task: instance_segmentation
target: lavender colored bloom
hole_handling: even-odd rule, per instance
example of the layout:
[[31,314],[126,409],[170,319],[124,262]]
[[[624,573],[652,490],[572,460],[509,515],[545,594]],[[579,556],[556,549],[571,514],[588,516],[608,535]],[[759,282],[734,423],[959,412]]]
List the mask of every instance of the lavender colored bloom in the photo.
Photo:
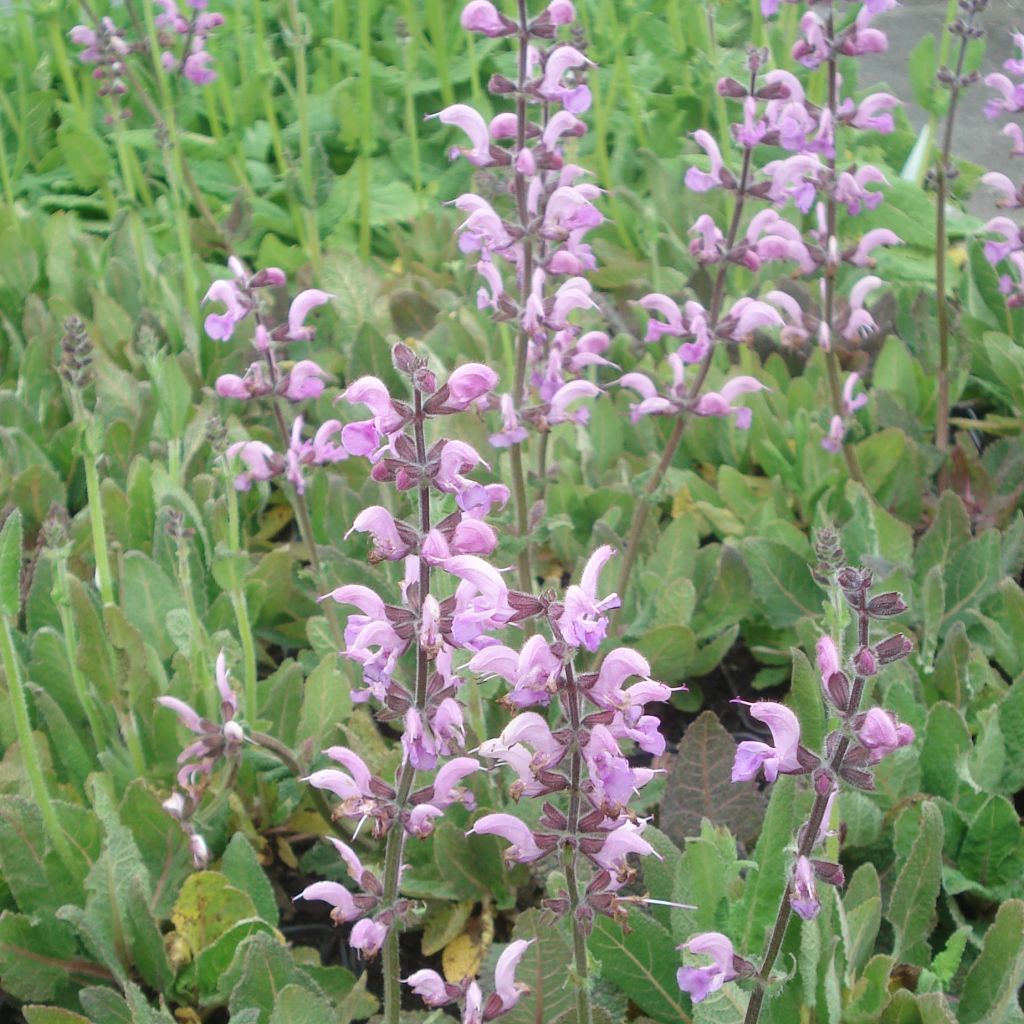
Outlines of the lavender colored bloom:
[[501,14],[490,0],[470,0],[461,13],[460,20],[461,26],[468,31],[478,32],[492,38],[508,35],[516,30],[515,22]]
[[726,936],[717,932],[708,932],[696,935],[676,948],[696,954],[710,956],[714,962],[709,966],[704,968],[682,967],[677,971],[677,983],[680,989],[690,995],[694,1003],[700,1003],[711,993],[721,988],[723,984],[738,977],[733,965],[734,951],[732,944]]
[[497,813],[486,815],[475,822],[467,834],[496,835],[509,841],[511,845],[504,851],[504,857],[507,862],[529,863],[543,857],[547,851],[538,846],[531,830],[524,822],[510,814]]
[[698,416],[725,416],[734,415],[737,428],[745,430],[749,429],[752,419],[752,412],[749,408],[735,405],[735,400],[740,394],[766,390],[766,385],[749,376],[739,376],[729,380],[722,388],[720,392],[707,392],[700,398],[693,411]]
[[892,714],[878,707],[874,707],[868,710],[858,731],[858,740],[870,753],[872,763],[876,762],[896,750],[913,742],[915,737],[914,731],[909,725],[897,723]]
[[372,959],[378,954],[387,937],[388,931],[387,927],[369,918],[363,918],[353,927],[349,941],[350,946],[354,949],[358,950],[364,959]]
[[454,148],[449,152],[452,159],[462,155],[474,166],[485,167],[493,163],[490,150],[490,138],[487,125],[480,113],[466,104],[455,104],[445,108],[436,114],[427,115],[427,119],[437,118],[444,124],[461,128],[468,136],[471,144],[470,148]]
[[592,652],[597,650],[607,631],[608,618],[604,613],[619,607],[621,603],[617,594],[611,594],[602,599],[597,599],[597,585],[600,571],[616,551],[608,545],[603,545],[592,554],[583,571],[580,584],[570,586],[566,592],[563,612],[558,621],[558,628],[563,639],[573,647],[581,646]]
[[806,856],[799,856],[795,864],[791,882],[790,903],[795,913],[805,920],[814,920],[820,912],[821,908],[816,889],[814,871],[810,861]]
[[327,881],[320,881],[308,886],[293,899],[299,899],[327,902],[332,908],[330,917],[337,925],[355,920],[362,916],[362,912],[356,905],[351,892],[343,884]]
[[743,741],[738,745],[732,771],[732,782],[754,780],[762,767],[766,781],[774,782],[780,773],[792,773],[800,769],[797,753],[800,737],[800,726],[795,714],[786,706],[772,702],[759,702],[750,704],[737,698],[733,702],[748,704],[751,717],[768,725],[773,737],[774,747],[759,741]]
[[305,320],[311,310],[329,302],[335,296],[317,289],[309,289],[302,292],[294,299],[289,308],[286,338],[292,341],[310,341],[316,333],[313,328],[305,325]]

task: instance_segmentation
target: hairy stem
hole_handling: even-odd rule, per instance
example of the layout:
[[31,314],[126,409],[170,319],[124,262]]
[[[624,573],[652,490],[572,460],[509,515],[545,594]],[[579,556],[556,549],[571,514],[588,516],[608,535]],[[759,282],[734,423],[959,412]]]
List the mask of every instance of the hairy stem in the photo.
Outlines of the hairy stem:
[[[827,15],[827,34],[829,42],[828,77],[828,102],[833,133],[833,147],[827,160],[832,184],[828,194],[826,206],[827,236],[823,243],[825,254],[825,284],[823,318],[828,334],[829,343],[826,352],[829,389],[834,415],[845,419],[843,407],[840,364],[834,343],[834,324],[837,266],[831,263],[831,241],[836,238],[838,205],[835,196],[837,138],[838,133],[837,114],[839,103],[839,83],[838,62],[835,44],[834,0],[829,0]],[[867,489],[866,483],[854,446],[844,439],[842,449],[850,476]]]
[[[399,777],[395,816],[387,836],[382,900],[381,904],[385,911],[393,909],[398,899],[401,865],[406,835],[402,819],[417,772],[410,755],[405,755]],[[391,919],[383,949],[384,1024],[400,1024],[401,996],[398,920]],[[417,633],[417,662],[414,701],[415,710],[422,711],[426,702],[429,671],[428,653]],[[414,427],[417,462],[425,467],[427,457],[421,392],[415,389]],[[430,483],[424,479],[419,483],[419,527],[421,536],[426,536],[431,528]],[[419,575],[417,601],[421,611],[430,591],[431,571],[429,563],[422,556],[419,561]]]
[[[529,592],[533,590],[532,562],[529,541],[529,506],[525,471],[521,445],[517,443],[510,447],[511,479],[515,507],[518,537],[524,546],[518,557],[519,584],[522,590]],[[522,244],[522,261],[518,271],[520,297],[519,306],[522,318],[531,291],[534,255],[532,238],[528,232],[529,225],[526,176],[517,170],[514,177],[514,189],[519,226],[524,233]],[[516,103],[516,153],[525,148],[528,106],[525,90],[528,73],[529,20],[526,0],[518,0],[519,28],[519,46]],[[516,343],[516,356],[512,400],[517,416],[525,403],[527,362],[530,336],[520,320]]]
[[587,928],[578,913],[582,904],[580,881],[578,877],[578,835],[582,804],[581,788],[583,764],[583,753],[581,743],[581,699],[571,663],[566,666],[567,687],[565,696],[573,739],[570,757],[568,818],[566,830],[569,835],[562,854],[569,898],[570,918],[573,939],[577,1013],[578,1024],[592,1024],[587,943]]
[[[949,337],[950,333],[949,312],[946,290],[946,261],[947,239],[946,212],[954,122],[962,85],[961,81],[969,37],[965,30],[961,36],[956,69],[950,87],[950,100],[947,112],[943,140],[936,169],[936,293],[939,352],[935,438],[935,446],[943,456],[939,477],[939,489],[944,490],[950,486],[950,475],[948,461],[945,456],[949,448]],[[966,25],[968,29],[972,26],[975,12],[972,7],[967,16]]]
[[97,454],[89,437],[90,423],[79,398],[76,403],[76,411],[80,416],[83,444],[83,460],[85,471],[87,496],[96,570],[96,582],[104,606],[115,602],[112,580],[100,483],[96,465]]
[[[744,1019],[744,1024],[757,1024],[772,969],[780,951],[792,912],[791,902],[792,882],[788,880],[761,966],[756,976],[758,984],[751,996]],[[809,856],[814,846],[828,804],[829,794],[819,794],[815,798],[808,821],[803,828],[796,856]],[[851,742],[851,737],[847,734],[841,737],[829,764],[830,773],[835,777],[839,775]],[[866,677],[856,675],[846,713],[848,720],[858,713],[866,684]],[[868,640],[869,619],[866,610],[865,595],[862,591],[858,609],[858,635],[860,648],[867,646]]]

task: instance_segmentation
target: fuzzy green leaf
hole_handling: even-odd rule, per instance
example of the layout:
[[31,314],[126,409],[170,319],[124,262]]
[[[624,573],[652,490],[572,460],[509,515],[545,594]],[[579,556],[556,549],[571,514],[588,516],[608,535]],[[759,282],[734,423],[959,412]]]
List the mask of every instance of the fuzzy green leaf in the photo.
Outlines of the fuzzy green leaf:
[[943,826],[941,813],[933,801],[926,801],[920,808],[920,828],[909,855],[895,882],[890,898],[886,916],[893,926],[896,938],[894,954],[901,961],[924,965],[930,960],[927,939],[934,925],[935,905],[940,890],[943,835]]

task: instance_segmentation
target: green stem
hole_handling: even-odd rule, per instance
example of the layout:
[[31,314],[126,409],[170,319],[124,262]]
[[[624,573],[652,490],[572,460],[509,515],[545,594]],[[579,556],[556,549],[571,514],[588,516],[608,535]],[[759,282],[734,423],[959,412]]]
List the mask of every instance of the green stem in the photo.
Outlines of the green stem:
[[360,69],[359,92],[361,119],[359,175],[358,179],[360,200],[359,241],[360,255],[363,261],[368,263],[371,256],[371,157],[374,145],[374,114],[372,97],[371,48],[371,5],[370,0],[358,0],[358,25],[360,56]]
[[88,506],[96,568],[97,584],[103,605],[115,603],[108,549],[100,483],[96,467],[96,456],[88,436],[91,425],[83,423],[84,453],[84,463]]
[[25,770],[35,802],[40,811],[48,837],[68,871],[77,877],[79,866],[76,862],[66,835],[61,828],[46,785],[39,756],[32,733],[22,677],[14,648],[8,616],[0,612],[0,652],[7,680],[9,696],[19,745]]
[[[684,433],[686,422],[685,410],[676,416],[673,428],[658,464],[644,488],[640,501],[635,510],[626,546],[626,553],[621,568],[616,591],[624,607],[628,585],[638,555],[639,541],[647,521],[652,497],[659,488],[675,456]],[[742,219],[752,167],[752,149],[745,146],[742,166],[731,218],[723,250],[728,253],[735,245]],[[719,264],[713,288],[708,318],[709,332],[713,337],[718,324],[725,295],[726,272],[729,265],[724,258]],[[714,351],[713,343],[708,349],[688,390],[688,404],[695,400],[707,377]],[[749,92],[753,93],[756,83],[756,73],[751,72]]]
[[86,716],[93,739],[96,753],[105,749],[105,733],[96,714],[93,699],[77,661],[78,640],[70,605],[67,567],[63,557],[54,558],[57,576],[57,593],[54,598],[60,618],[72,683],[83,712]]
[[566,665],[565,675],[567,685],[565,695],[572,738],[569,781],[569,804],[566,829],[567,839],[563,852],[563,862],[567,883],[570,923],[573,935],[575,985],[576,989],[577,1017],[579,1024],[592,1024],[592,1012],[590,996],[589,967],[585,924],[581,921],[578,913],[582,904],[580,882],[577,871],[579,828],[582,804],[583,753],[582,749],[583,735],[581,724],[581,696],[576,684],[572,663]]
[[[381,908],[386,912],[394,910],[399,894],[401,865],[406,836],[403,819],[417,770],[407,755],[402,762],[392,824],[387,836]],[[401,998],[398,920],[393,918],[390,923],[383,949],[384,999],[384,1024],[400,1024]],[[417,633],[417,662],[414,701],[414,707],[422,712],[425,706],[430,669],[427,650],[420,641]],[[415,390],[414,429],[417,460],[421,466],[426,465],[427,454],[421,392]],[[430,484],[424,480],[419,487],[419,533],[424,537],[431,531]],[[419,582],[417,599],[420,609],[430,593],[431,567],[425,559],[419,558]]]
[[976,10],[972,7],[966,17],[965,29],[961,39],[954,79],[950,85],[950,99],[936,175],[937,196],[936,207],[936,293],[939,346],[938,386],[935,433],[935,444],[943,459],[939,477],[939,490],[949,489],[950,474],[947,456],[949,448],[949,394],[950,390],[949,369],[950,328],[946,278],[947,233],[946,214],[954,122],[961,89],[961,82],[969,38],[967,32],[973,25]]
[[[837,237],[838,204],[834,191],[829,190],[826,204],[827,237],[824,245],[826,256],[823,320],[828,333],[829,343],[826,353],[829,386],[833,415],[845,420],[842,397],[841,374],[838,354],[836,350],[834,328],[837,267],[830,262],[831,241]],[[832,180],[836,180],[838,140],[839,79],[837,54],[832,42],[835,37],[834,0],[829,0],[826,31],[830,46],[827,73],[828,104],[834,136],[832,149],[827,161]],[[867,485],[853,444],[844,439],[842,449],[850,476],[868,491]]]

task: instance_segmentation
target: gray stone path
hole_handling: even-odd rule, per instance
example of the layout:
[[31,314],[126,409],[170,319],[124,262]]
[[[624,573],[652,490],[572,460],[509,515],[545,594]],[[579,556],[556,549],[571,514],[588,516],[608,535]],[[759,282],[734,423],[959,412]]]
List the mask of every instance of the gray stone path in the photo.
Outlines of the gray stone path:
[[[860,84],[888,84],[894,93],[905,99],[910,97],[906,58],[925,32],[937,37],[942,28],[947,6],[946,0],[903,0],[902,6],[876,18],[874,24],[887,31],[890,46],[886,53],[864,58],[861,62]],[[991,92],[980,82],[966,91],[957,115],[954,130],[954,151],[956,155],[1007,174],[1015,181],[1024,180],[1024,158],[1009,158],[1010,141],[999,133],[1007,119],[988,120],[983,113],[984,102]],[[986,31],[987,47],[982,73],[1000,70],[1006,58],[1021,55],[1013,50],[1011,35],[1014,31],[1024,32],[1024,0],[991,0],[981,18]],[[991,216],[996,210],[989,197],[978,194],[972,201],[970,211],[980,216]],[[919,129],[927,121],[926,114],[909,103],[905,109],[911,122]]]

